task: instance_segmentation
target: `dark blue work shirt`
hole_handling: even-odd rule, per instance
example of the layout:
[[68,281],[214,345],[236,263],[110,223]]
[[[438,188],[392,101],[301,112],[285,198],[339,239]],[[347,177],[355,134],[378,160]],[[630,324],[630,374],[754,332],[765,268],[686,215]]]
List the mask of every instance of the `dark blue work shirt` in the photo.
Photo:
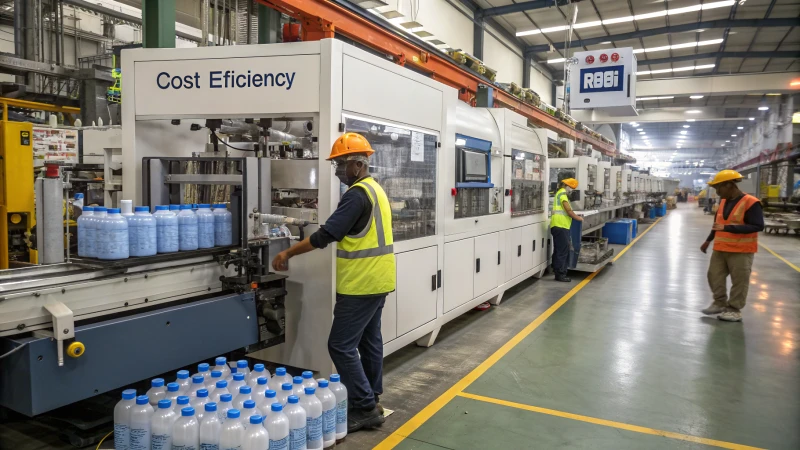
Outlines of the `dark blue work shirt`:
[[342,196],[337,208],[334,212],[319,229],[310,236],[310,242],[313,247],[321,249],[334,242],[339,242],[349,235],[358,235],[368,225],[371,219],[372,205],[364,189],[360,188],[347,190]]

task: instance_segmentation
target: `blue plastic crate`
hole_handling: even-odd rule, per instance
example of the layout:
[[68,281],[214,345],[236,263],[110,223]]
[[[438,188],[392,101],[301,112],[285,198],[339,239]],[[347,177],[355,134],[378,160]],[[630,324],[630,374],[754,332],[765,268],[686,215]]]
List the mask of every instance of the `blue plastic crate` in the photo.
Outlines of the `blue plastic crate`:
[[633,224],[628,221],[610,221],[605,224],[602,229],[602,236],[608,239],[609,244],[615,244],[628,245],[632,240],[632,234]]

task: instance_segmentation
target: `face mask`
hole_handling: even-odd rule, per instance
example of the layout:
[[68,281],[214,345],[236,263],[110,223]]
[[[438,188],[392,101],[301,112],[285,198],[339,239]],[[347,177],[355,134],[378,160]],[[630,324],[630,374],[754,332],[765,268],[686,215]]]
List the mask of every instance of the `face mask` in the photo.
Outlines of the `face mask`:
[[340,181],[342,183],[348,186],[352,186],[359,178],[358,174],[357,176],[348,176],[347,171],[347,163],[336,166],[335,174]]
[[566,193],[568,194],[572,192],[574,190],[570,187],[568,186],[564,186],[566,187],[564,188]]

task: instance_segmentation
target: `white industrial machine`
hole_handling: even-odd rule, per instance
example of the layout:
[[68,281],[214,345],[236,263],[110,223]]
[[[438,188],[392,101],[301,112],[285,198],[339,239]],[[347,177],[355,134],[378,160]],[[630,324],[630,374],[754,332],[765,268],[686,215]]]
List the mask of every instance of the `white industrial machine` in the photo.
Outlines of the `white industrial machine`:
[[625,203],[624,189],[624,184],[622,174],[623,166],[613,166],[610,168],[611,180],[611,198],[614,205]]
[[602,196],[601,205],[605,207],[612,205],[613,201],[614,186],[612,182],[611,171],[611,162],[607,161],[598,161],[597,170],[598,190],[602,192]]
[[598,160],[587,156],[579,156],[570,158],[557,158],[549,160],[549,185],[550,196],[554,195],[561,180],[574,177],[579,183],[578,188],[570,194],[570,202],[573,209],[577,211],[593,209],[601,205],[601,193],[603,186],[598,183],[602,182],[598,178]]

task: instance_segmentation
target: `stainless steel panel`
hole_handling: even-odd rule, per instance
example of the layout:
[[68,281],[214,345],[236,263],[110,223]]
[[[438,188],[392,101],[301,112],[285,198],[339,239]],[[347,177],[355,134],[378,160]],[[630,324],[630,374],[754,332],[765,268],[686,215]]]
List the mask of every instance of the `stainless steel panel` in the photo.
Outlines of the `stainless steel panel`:
[[285,160],[271,160],[272,189],[307,189],[314,190],[319,189],[318,180],[319,160],[299,159],[289,159]]
[[164,183],[171,184],[186,184],[209,185],[241,185],[243,177],[241,175],[219,174],[171,174],[164,177]]
[[64,263],[64,235],[63,208],[63,182],[59,179],[37,178],[35,183],[37,228],[36,237],[39,264]]

